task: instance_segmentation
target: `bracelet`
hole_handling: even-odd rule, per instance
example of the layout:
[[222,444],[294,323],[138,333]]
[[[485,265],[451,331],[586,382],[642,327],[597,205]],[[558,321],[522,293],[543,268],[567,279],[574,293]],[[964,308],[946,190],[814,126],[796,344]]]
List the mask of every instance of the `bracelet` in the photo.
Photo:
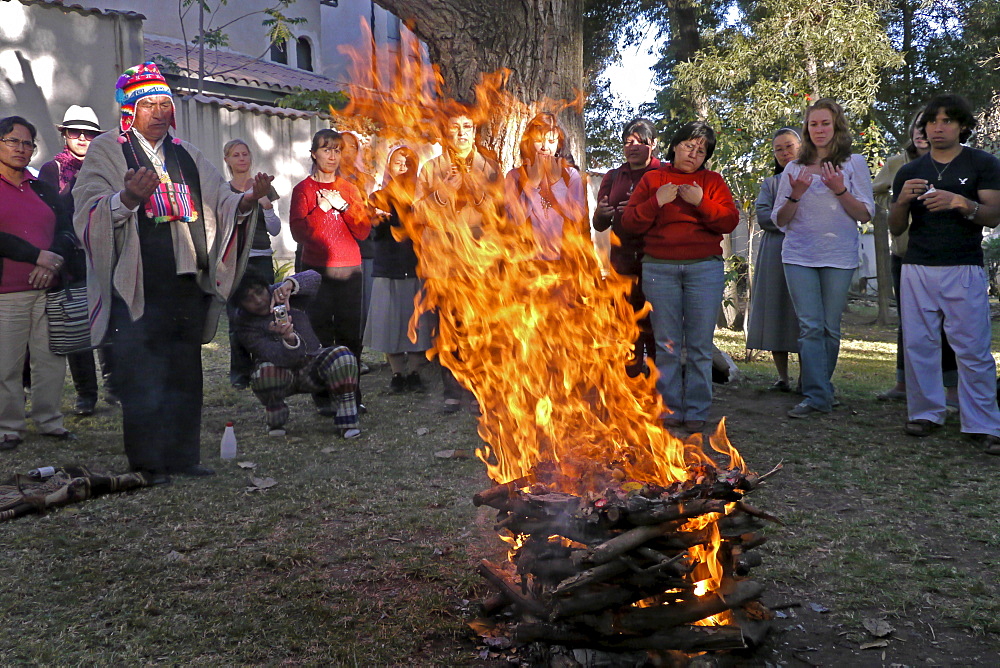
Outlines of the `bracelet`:
[[974,207],[970,213],[964,216],[966,220],[973,221],[980,208],[980,202],[974,202]]
[[786,196],[786,199],[791,202],[794,203],[799,203],[800,201],[800,199],[794,198],[790,196]]
[[848,189],[845,185],[845,187],[842,191],[838,193],[834,193],[836,197],[839,197],[846,193],[848,190]]

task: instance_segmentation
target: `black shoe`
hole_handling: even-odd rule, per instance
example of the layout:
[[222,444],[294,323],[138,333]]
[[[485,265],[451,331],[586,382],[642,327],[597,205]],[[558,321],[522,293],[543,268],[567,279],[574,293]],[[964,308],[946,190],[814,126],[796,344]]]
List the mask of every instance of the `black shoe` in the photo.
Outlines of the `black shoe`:
[[391,394],[398,394],[404,392],[408,389],[408,379],[404,377],[402,373],[394,373],[390,381],[389,390]]
[[419,372],[413,370],[406,378],[406,390],[411,392],[420,393],[426,393],[426,388],[420,376]]
[[172,483],[170,476],[164,473],[151,473],[147,472],[143,474],[150,486],[163,485],[168,485]]
[[92,398],[78,397],[76,401],[74,412],[76,415],[83,416],[89,416],[94,414],[97,401],[96,397]]
[[173,472],[177,475],[181,475],[197,477],[203,477],[212,476],[216,473],[214,470],[199,464],[195,464],[186,468],[174,471]]
[[44,433],[40,435],[50,438],[62,440],[73,441],[78,440],[78,437],[72,432],[68,430],[64,429],[62,431],[50,433]]
[[230,377],[230,382],[231,386],[235,389],[240,390],[246,389],[249,385],[250,380],[248,376],[242,375],[235,375]]

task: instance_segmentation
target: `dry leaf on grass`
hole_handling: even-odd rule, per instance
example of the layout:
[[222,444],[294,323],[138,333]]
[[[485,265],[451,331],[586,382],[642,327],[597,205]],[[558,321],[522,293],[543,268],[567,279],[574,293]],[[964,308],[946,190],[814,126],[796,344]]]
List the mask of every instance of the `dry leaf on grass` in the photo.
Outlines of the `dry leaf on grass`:
[[864,619],[863,624],[864,628],[873,636],[877,638],[883,638],[893,633],[895,629],[890,624],[884,620],[874,619]]
[[429,429],[425,427],[421,427],[417,429],[416,430],[416,435],[421,436],[425,435],[429,433]]
[[322,449],[320,453],[326,454],[330,454],[337,451],[337,447],[329,446]]
[[278,484],[274,478],[268,477],[264,478],[252,477],[250,480],[251,485],[247,487],[246,492],[264,491]]
[[258,466],[255,462],[245,461],[243,462],[238,462],[238,467],[245,469],[254,469]]
[[468,459],[472,456],[470,450],[441,450],[434,453],[435,457],[447,459]]
[[863,650],[873,649],[886,647],[889,645],[889,641],[884,639],[860,644],[860,649]]

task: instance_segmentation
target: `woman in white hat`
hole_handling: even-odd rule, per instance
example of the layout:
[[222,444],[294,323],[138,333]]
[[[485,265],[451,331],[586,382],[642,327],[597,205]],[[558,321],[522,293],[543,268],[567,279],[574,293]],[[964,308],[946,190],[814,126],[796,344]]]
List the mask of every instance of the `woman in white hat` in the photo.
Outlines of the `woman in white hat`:
[[[39,179],[46,182],[58,191],[64,205],[72,217],[74,205],[71,192],[92,140],[102,133],[95,113],[92,108],[73,105],[66,111],[62,123],[56,125],[63,138],[65,145],[62,151],[39,169]],[[67,359],[77,394],[75,412],[79,415],[90,415],[94,413],[98,396],[98,384],[93,353],[88,350],[68,355]],[[67,258],[67,267],[74,280],[85,280],[86,272],[82,249]],[[100,354],[106,386],[110,378],[110,371],[105,363],[104,355]],[[108,389],[109,401],[113,401],[113,393]]]

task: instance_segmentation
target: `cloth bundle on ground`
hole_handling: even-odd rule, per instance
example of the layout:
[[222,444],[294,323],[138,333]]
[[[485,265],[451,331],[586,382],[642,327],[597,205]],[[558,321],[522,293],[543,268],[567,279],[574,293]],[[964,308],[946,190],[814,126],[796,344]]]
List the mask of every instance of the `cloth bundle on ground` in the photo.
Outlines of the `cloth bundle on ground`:
[[49,508],[71,504],[104,494],[123,491],[151,485],[146,474],[135,472],[117,475],[101,471],[95,471],[85,466],[66,466],[58,469],[49,477],[39,478],[17,474],[0,485],[0,521],[10,520],[32,513],[40,513]]

